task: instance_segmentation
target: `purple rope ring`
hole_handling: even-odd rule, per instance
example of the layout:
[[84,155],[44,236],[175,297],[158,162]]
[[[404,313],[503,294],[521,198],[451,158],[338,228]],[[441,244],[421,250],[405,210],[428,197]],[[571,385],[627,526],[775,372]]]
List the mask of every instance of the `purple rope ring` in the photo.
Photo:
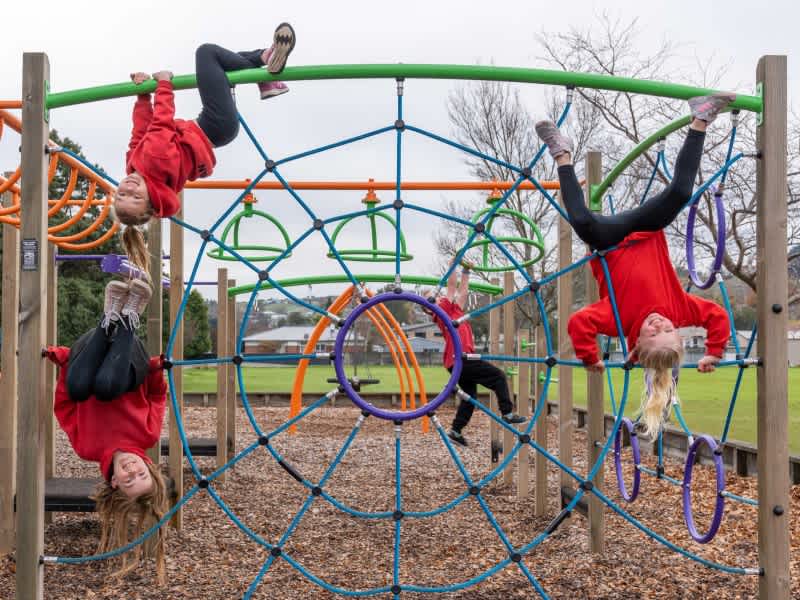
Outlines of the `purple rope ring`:
[[687,264],[689,275],[693,285],[700,289],[707,289],[712,286],[721,268],[725,250],[725,236],[726,226],[722,191],[717,190],[714,195],[717,219],[717,242],[715,255],[711,271],[706,281],[702,281],[697,274],[694,253],[694,227],[697,214],[697,209],[699,202],[699,198],[691,205],[687,220],[686,247]]
[[[334,367],[338,381],[347,396],[361,409],[379,418],[394,421],[403,421],[415,419],[433,412],[451,395],[459,379],[462,368],[462,348],[460,339],[450,317],[438,306],[415,294],[405,292],[401,293],[388,292],[374,296],[367,302],[356,307],[347,318],[341,328],[336,338],[334,350]],[[349,381],[344,369],[344,356],[343,347],[349,330],[357,318],[375,305],[389,301],[409,301],[420,305],[425,309],[433,313],[444,323],[445,327],[453,342],[454,350],[454,363],[451,375],[444,388],[433,400],[417,409],[409,411],[393,411],[380,409],[363,399],[355,390]]]
[[[699,543],[707,543],[714,537],[721,523],[724,510],[724,498],[723,493],[725,486],[723,463],[721,453],[717,452],[718,446],[712,437],[704,434],[695,439],[691,446],[687,455],[682,488],[684,516],[687,527],[691,536]],[[703,443],[707,444],[712,453],[716,470],[716,485],[717,495],[713,518],[709,528],[705,534],[701,534],[697,531],[693,517],[691,505],[691,492],[692,472],[695,459],[699,446]]]
[[[638,495],[639,491],[641,474],[639,470],[640,460],[640,448],[637,435],[634,430],[634,424],[629,418],[624,417],[621,422],[621,426],[617,431],[614,442],[614,461],[619,491],[624,500],[628,502],[633,502]],[[628,431],[630,438],[630,443],[633,455],[634,473],[631,491],[629,494],[623,478],[621,454],[622,432],[623,427]]]

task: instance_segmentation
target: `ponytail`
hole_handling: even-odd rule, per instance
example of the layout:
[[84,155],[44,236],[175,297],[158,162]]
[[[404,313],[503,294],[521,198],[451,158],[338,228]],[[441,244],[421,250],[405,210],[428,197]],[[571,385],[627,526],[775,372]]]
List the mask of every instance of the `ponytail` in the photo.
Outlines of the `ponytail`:
[[649,350],[638,349],[639,361],[645,369],[645,379],[646,385],[642,395],[641,412],[640,422],[644,425],[644,435],[651,439],[656,437],[663,423],[667,407],[672,400],[678,402],[676,383],[672,375],[673,366],[679,365],[682,358],[682,348],[677,349],[663,346]]
[[122,244],[130,262],[144,273],[146,281],[150,282],[149,263],[149,252],[143,232],[137,226],[128,226],[124,228],[122,236]]

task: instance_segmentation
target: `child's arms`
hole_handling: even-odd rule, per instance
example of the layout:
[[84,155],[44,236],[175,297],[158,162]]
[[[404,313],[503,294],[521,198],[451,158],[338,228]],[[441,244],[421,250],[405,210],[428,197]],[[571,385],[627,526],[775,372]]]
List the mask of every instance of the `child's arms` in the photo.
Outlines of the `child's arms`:
[[[56,388],[54,394],[54,413],[63,431],[67,434],[71,442],[77,430],[77,404],[70,399],[66,386],[66,378],[59,374]],[[47,358],[61,369],[66,369],[69,359],[70,349],[65,347],[60,347],[48,346],[46,353]]]
[[[130,157],[130,153],[134,150],[141,140],[149,126],[153,116],[153,110],[149,93],[138,94],[138,96],[133,108],[133,128],[129,145],[127,161]],[[130,73],[131,80],[138,85],[149,79],[151,77],[144,72]]]
[[688,293],[687,298],[693,317],[691,325],[701,326],[707,330],[705,356],[698,362],[698,371],[703,372],[712,372],[722,356],[730,335],[730,326],[728,316],[725,310],[713,301],[707,300]]
[[173,87],[171,81],[173,74],[169,71],[160,71],[153,74],[153,78],[158,81],[155,94],[153,119],[150,126],[150,130],[161,129],[165,129],[171,131],[175,131],[175,124],[174,120],[175,112]]
[[604,332],[610,327],[614,326],[613,315],[608,298],[604,298],[574,313],[568,323],[568,330],[576,355],[588,369],[595,372],[602,371],[602,364],[598,354],[597,335]]
[[455,295],[455,302],[463,311],[466,307],[469,289],[469,269],[467,265],[464,265],[459,285]]
[[147,430],[153,437],[153,443],[156,443],[160,438],[161,428],[165,412],[167,388],[160,357],[150,358],[150,371],[144,383],[144,389],[150,408],[147,419]]

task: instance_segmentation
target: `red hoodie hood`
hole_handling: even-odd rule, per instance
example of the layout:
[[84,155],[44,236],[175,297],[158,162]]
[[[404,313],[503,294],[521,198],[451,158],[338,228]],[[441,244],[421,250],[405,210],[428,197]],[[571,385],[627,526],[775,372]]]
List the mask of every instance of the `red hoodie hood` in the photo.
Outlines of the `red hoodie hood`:
[[147,172],[138,171],[144,179],[146,184],[150,202],[154,210],[154,216],[161,218],[166,218],[175,215],[180,209],[180,201],[175,191],[161,179],[149,176]]

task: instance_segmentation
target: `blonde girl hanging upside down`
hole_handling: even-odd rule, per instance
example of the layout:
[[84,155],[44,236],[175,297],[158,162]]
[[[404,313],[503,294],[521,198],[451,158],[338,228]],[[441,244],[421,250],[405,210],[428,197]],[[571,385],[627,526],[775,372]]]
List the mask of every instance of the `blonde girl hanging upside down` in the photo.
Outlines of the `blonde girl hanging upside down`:
[[[675,393],[671,369],[682,361],[683,344],[677,328],[691,326],[704,327],[707,331],[705,356],[698,362],[698,371],[705,373],[712,372],[719,361],[729,337],[729,324],[725,310],[715,303],[685,292],[673,267],[663,229],[673,221],[690,198],[701,160],[706,128],[735,98],[734,94],[720,93],[690,99],[689,104],[693,118],[686,138],[676,160],[673,179],[663,191],[634,209],[611,215],[596,214],[588,209],[572,163],[572,143],[550,120],[536,123],[536,131],[557,163],[563,201],[572,226],[580,238],[594,250],[602,251],[617,247],[606,255],[623,330],[630,350],[628,359],[640,363],[646,370],[646,378],[651,382],[643,395],[641,422],[646,436],[654,437],[660,429],[668,403]],[[590,371],[601,372],[604,367],[597,350],[597,334],[616,336],[617,330],[604,273],[599,260],[595,258],[590,264],[600,291],[600,300],[578,311],[569,319],[568,330],[576,355]]]

